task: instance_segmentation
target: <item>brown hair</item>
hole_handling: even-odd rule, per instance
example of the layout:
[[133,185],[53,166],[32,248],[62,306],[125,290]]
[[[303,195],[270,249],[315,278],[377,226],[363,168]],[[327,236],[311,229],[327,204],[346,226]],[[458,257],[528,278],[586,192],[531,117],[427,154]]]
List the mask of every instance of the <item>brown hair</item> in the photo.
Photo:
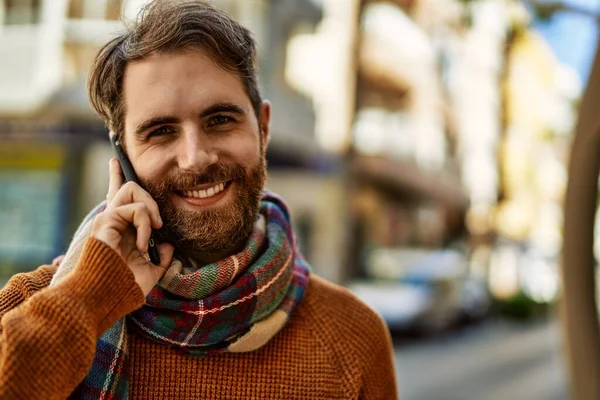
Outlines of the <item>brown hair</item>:
[[119,137],[123,136],[125,111],[123,91],[123,80],[127,63],[147,56],[153,53],[168,53],[193,49],[202,49],[218,65],[228,71],[237,75],[241,80],[258,118],[260,107],[262,101],[258,85],[256,58],[256,44],[250,31],[237,22],[227,13],[204,1],[196,0],[154,0],[144,7],[138,15],[137,19],[125,32],[109,42],[100,50],[91,67],[88,78],[88,92],[90,103],[95,112],[102,118],[108,128]]

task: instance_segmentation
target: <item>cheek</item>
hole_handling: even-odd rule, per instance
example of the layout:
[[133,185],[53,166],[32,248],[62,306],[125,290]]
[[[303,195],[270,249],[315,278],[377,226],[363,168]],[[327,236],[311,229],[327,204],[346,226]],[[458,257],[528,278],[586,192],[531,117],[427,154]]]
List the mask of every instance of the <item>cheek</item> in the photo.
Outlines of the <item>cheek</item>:
[[259,162],[261,155],[260,143],[258,136],[252,135],[245,135],[243,136],[233,136],[221,150],[221,157],[228,158],[237,163],[248,166],[254,166]]
[[156,182],[156,178],[167,175],[168,168],[170,161],[165,155],[165,152],[157,151],[146,151],[135,160],[132,162],[139,178],[144,181]]

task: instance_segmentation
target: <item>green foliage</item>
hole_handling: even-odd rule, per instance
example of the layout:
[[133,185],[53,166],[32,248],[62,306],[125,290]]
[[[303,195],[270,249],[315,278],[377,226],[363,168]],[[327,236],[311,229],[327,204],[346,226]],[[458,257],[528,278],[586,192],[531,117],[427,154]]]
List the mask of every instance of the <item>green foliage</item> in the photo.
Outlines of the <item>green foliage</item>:
[[537,303],[522,293],[520,293],[515,296],[506,300],[497,300],[497,306],[501,315],[518,320],[528,320],[546,312],[549,306]]

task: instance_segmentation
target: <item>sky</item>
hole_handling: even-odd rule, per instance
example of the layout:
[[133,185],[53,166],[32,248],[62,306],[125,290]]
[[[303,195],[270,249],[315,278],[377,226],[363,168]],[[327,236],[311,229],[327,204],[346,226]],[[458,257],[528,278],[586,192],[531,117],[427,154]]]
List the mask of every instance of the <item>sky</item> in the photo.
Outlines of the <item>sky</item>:
[[[534,28],[544,36],[560,60],[575,69],[580,77],[583,84],[587,82],[595,53],[598,36],[598,24],[595,19],[579,14],[568,12],[562,12],[557,14],[548,21],[543,23],[539,21],[534,24]],[[577,6],[591,10],[600,14],[600,0],[565,0],[565,3]]]

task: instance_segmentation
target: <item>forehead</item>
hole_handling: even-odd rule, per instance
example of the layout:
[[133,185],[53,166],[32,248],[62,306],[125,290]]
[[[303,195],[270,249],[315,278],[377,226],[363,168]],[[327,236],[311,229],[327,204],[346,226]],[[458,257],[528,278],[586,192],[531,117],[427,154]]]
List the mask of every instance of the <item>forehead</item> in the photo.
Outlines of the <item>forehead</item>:
[[201,50],[163,54],[153,54],[143,59],[127,63],[123,84],[126,115],[126,130],[151,114],[167,114],[184,117],[186,113],[197,114],[203,109],[217,102],[231,102],[239,105],[247,112],[250,106],[250,100],[246,94],[241,80],[237,75],[225,70],[219,66]]

